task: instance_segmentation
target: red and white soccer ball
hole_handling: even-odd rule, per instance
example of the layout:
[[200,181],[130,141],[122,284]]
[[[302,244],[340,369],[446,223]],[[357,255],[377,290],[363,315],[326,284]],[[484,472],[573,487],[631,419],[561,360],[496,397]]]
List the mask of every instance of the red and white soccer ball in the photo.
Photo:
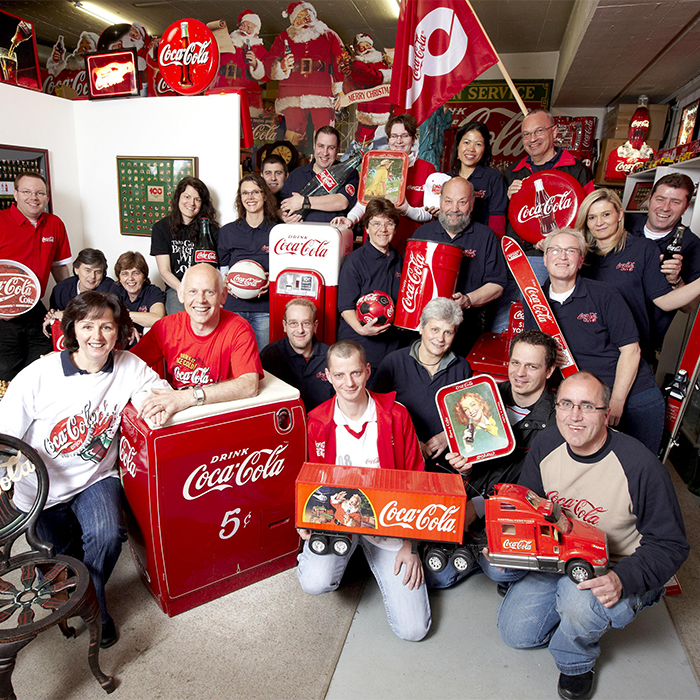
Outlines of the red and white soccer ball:
[[259,291],[267,282],[267,274],[263,267],[258,262],[246,259],[236,262],[230,269],[227,276],[227,286],[229,293],[240,299],[252,299],[257,297]]
[[393,321],[395,313],[395,306],[394,302],[389,295],[382,291],[374,291],[364,295],[359,298],[356,305],[356,315],[361,324],[365,325],[373,319],[377,319],[376,326],[382,326]]

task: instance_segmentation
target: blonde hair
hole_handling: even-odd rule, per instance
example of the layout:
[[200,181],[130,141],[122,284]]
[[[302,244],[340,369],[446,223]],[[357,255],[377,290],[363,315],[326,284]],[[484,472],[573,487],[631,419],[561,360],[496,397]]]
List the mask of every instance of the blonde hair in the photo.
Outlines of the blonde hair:
[[581,256],[584,259],[588,250],[588,246],[584,235],[578,230],[574,228],[561,228],[553,231],[546,236],[544,240],[544,252],[546,253],[554,244],[553,242],[556,237],[563,234],[571,235],[577,239]]
[[[606,201],[612,204],[618,215],[623,211],[622,203],[618,195],[613,191],[606,188],[601,188],[587,195],[580,206],[574,226],[585,238],[588,248],[600,255],[604,254],[599,249],[598,242],[594,235],[590,232],[587,219],[591,208],[595,203]],[[624,227],[624,217],[622,217],[618,223],[618,228],[616,234],[616,239],[612,251],[617,252],[621,252],[626,247],[627,232]]]

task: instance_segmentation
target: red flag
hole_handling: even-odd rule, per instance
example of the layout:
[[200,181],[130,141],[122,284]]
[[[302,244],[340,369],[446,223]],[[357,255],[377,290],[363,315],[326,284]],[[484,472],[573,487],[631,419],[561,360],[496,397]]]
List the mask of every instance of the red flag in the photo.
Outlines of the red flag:
[[397,32],[397,43],[391,82],[391,100],[403,112],[411,113],[420,124],[433,112],[490,67],[498,62],[498,58],[470,5],[464,0],[402,0]]

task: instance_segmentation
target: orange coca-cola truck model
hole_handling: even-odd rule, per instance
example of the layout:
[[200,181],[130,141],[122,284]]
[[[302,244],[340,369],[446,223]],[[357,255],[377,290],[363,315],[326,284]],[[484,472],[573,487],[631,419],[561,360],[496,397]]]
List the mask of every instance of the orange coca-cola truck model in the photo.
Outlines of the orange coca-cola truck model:
[[[304,463],[296,481],[296,527],[313,531],[308,544],[316,554],[329,554],[346,555],[350,548],[352,533],[392,537],[406,539],[460,544],[463,536],[466,495],[462,479],[459,475]],[[463,566],[456,548],[453,555],[453,562],[459,570]]]

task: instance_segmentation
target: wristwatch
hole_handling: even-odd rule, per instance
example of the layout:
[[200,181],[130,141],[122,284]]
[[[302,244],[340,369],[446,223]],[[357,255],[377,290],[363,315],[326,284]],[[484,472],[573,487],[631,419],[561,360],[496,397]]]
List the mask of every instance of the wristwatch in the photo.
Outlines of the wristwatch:
[[307,210],[311,208],[309,196],[304,196],[303,203],[303,209]]
[[193,394],[196,401],[196,406],[200,406],[204,405],[205,399],[205,394],[203,388],[199,385],[193,387]]

